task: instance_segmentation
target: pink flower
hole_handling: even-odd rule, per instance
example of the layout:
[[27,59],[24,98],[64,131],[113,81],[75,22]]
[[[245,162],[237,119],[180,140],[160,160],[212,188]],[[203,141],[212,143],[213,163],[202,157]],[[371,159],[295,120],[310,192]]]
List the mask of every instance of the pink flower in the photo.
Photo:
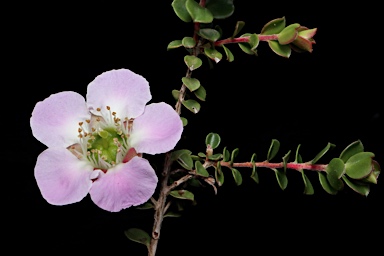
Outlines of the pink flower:
[[139,205],[147,201],[153,194],[158,181],[157,175],[148,161],[141,157],[142,153],[154,154],[163,153],[172,150],[180,139],[183,129],[182,121],[179,116],[171,106],[163,102],[146,105],[151,99],[149,85],[146,79],[126,69],[120,69],[106,72],[98,76],[88,85],[86,99],[76,92],[66,91],[57,93],[36,104],[31,116],[30,123],[33,136],[48,147],[38,156],[34,172],[38,187],[48,203],[55,205],[65,205],[81,201],[89,193],[93,202],[101,208],[108,211],[116,212],[129,207]]

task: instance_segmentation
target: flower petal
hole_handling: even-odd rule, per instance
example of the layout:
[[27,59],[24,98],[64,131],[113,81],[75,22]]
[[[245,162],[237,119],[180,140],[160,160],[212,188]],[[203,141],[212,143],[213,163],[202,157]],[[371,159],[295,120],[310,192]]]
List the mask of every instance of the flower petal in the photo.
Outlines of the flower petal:
[[48,148],[38,156],[35,168],[35,178],[42,195],[50,204],[57,205],[65,205],[81,201],[87,194],[92,185],[92,180],[89,178],[94,168],[86,161],[81,161],[69,151],[66,149]]
[[[150,91],[148,82],[145,78],[127,69],[119,69],[105,72],[98,76],[89,84],[86,97],[88,106],[89,106],[91,111],[101,107],[104,116],[110,116],[106,109],[106,105],[110,107],[112,112],[116,112],[117,117],[123,120],[125,117],[134,118],[142,114],[147,103],[152,98]],[[97,111],[92,114],[98,115]]]
[[144,114],[134,120],[132,132],[130,136],[130,145],[135,148],[138,153],[143,153],[154,154],[163,153],[173,149],[179,140],[180,140],[183,129],[182,121],[174,109],[169,105],[165,103],[155,103],[147,105]]
[[48,147],[60,147],[65,148],[78,142],[78,134],[79,122],[90,118],[90,114],[88,110],[83,96],[75,92],[67,91],[53,94],[44,100],[37,103],[32,113],[30,120],[30,124],[34,137],[44,144]]
[[96,205],[105,210],[113,212],[117,212],[128,207],[139,205],[146,202],[153,194],[157,184],[158,179],[155,172],[147,160],[136,156],[126,163],[118,165],[110,169],[105,173],[101,172],[99,178],[94,182],[90,192],[91,199],[93,200]]

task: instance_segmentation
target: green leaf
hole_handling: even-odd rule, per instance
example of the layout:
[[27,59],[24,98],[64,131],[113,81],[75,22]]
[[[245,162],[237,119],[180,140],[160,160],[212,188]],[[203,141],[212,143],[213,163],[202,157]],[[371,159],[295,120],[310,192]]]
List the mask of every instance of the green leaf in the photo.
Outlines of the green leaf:
[[172,90],[172,95],[175,100],[178,100],[179,98],[180,92],[177,90]]
[[186,8],[186,4],[187,0],[174,0],[171,5],[172,5],[173,9],[175,13],[182,21],[187,22],[191,22],[192,20],[192,18]]
[[193,153],[189,150],[185,149],[181,149],[179,150],[174,151],[171,153],[171,157],[170,159],[172,162],[177,160],[182,154],[187,154],[189,155]]
[[196,114],[197,113],[200,111],[200,105],[197,101],[190,99],[188,100],[184,100],[182,103],[187,109]]
[[186,118],[182,117],[179,118],[182,120],[182,123],[184,127],[188,124],[188,120]]
[[205,7],[210,10],[212,14],[215,19],[223,19],[227,18],[233,14],[234,12],[234,7],[233,0],[206,0],[206,4]]
[[298,32],[297,30],[300,26],[300,24],[296,23],[294,23],[284,28],[278,35],[278,41],[281,45],[285,45],[290,43],[294,41],[297,37],[298,36]]
[[184,199],[193,201],[194,199],[194,194],[191,192],[187,190],[175,190],[170,192],[170,196],[171,196],[178,199]]
[[226,147],[224,147],[223,152],[223,161],[226,162],[230,161],[230,154],[229,149],[228,151]]
[[213,48],[205,48],[204,50],[204,54],[209,58],[216,62],[217,64],[222,58],[222,54],[220,52]]
[[217,165],[215,168],[215,178],[218,184],[218,186],[222,186],[224,182],[224,175],[222,171],[220,161],[219,162],[218,160]]
[[364,147],[361,141],[359,140],[357,140],[349,145],[341,152],[340,157],[343,161],[345,163],[347,162],[350,157],[356,154],[364,151]]
[[182,41],[183,40],[176,40],[172,41],[168,44],[167,49],[168,50],[178,48],[182,46],[183,46]]
[[202,36],[201,37],[206,39],[212,42],[213,42],[217,41],[220,37],[221,36],[219,31],[216,30],[211,28],[203,28],[198,31],[198,35]]
[[213,20],[213,14],[206,8],[199,5],[196,1],[192,0],[187,0],[185,6],[189,14],[194,22],[203,23],[211,23]]
[[213,149],[217,148],[219,145],[221,141],[221,139],[219,135],[220,134],[214,133],[209,133],[206,137],[205,143],[207,147],[209,144],[212,148]]
[[344,185],[344,184],[341,179],[339,179],[336,175],[336,173],[332,172],[326,175],[329,185],[331,185],[334,189],[339,191],[343,189]]
[[202,152],[200,152],[199,151],[198,156],[202,158],[206,158],[206,154]]
[[291,151],[289,151],[283,158],[284,171],[286,171],[287,165],[287,164]]
[[235,181],[236,185],[238,185],[238,186],[242,184],[242,176],[240,172],[236,169],[235,168],[231,168],[233,177]]
[[358,193],[365,196],[369,196],[368,195],[370,191],[370,186],[367,184],[363,184],[357,181],[353,181],[349,180],[346,176],[343,176],[342,178],[347,185],[353,190]]
[[301,159],[299,159],[300,154],[299,156],[299,150],[301,145],[299,144],[297,147],[295,155],[295,161],[293,162],[297,163],[301,163]]
[[224,50],[227,57],[227,59],[230,63],[231,62],[234,60],[234,56],[232,52],[224,45],[221,45],[221,46]]
[[332,195],[335,195],[339,192],[335,189],[330,185],[326,176],[327,175],[321,172],[318,172],[320,183],[324,190],[328,193]]
[[251,162],[253,165],[252,172],[250,177],[257,183],[259,183],[259,179],[257,171],[257,168],[255,164],[256,159],[256,155],[255,153],[252,155]]
[[185,63],[191,71],[192,71],[198,68],[202,65],[202,60],[199,58],[195,56],[191,55],[187,55],[184,57],[184,61]]
[[164,217],[180,217],[181,215],[181,214],[176,212],[171,211],[167,212],[165,215],[164,213]]
[[269,46],[272,50],[274,52],[278,55],[282,57],[289,58],[291,54],[291,49],[289,45],[282,45],[280,44],[276,41],[269,40],[268,43]]
[[286,176],[286,173],[284,171],[273,168],[271,169],[274,170],[276,177],[277,180],[279,185],[282,190],[285,190],[286,186],[287,188],[288,180]]
[[208,157],[209,160],[212,160],[217,161],[222,158],[222,154],[218,153],[219,154],[214,154]]
[[280,142],[278,140],[274,139],[273,139],[271,143],[270,147],[268,151],[267,157],[267,161],[269,161],[273,159],[275,157],[279,150],[280,146]]
[[235,28],[235,29],[231,38],[234,38],[242,29],[245,25],[245,22],[243,21],[237,21]]
[[193,168],[193,162],[192,158],[190,154],[184,153],[186,154],[182,154],[177,158],[177,162],[184,168],[188,170],[192,170]]
[[326,170],[327,174],[331,174],[335,176],[338,179],[340,179],[343,175],[345,172],[345,166],[343,160],[342,160],[339,158],[333,158],[327,166]]
[[259,39],[257,35],[258,34],[253,34],[248,33],[244,34],[240,37],[249,37],[249,41],[245,43],[238,43],[239,47],[246,53],[252,55],[256,55],[257,53],[256,49],[259,43]]
[[198,89],[194,91],[194,93],[197,98],[202,101],[205,101],[206,97],[206,91],[204,87],[200,85]]
[[198,175],[205,177],[209,177],[209,173],[208,172],[204,167],[200,161],[195,161],[195,169]]
[[304,182],[304,191],[303,193],[307,195],[313,195],[314,193],[314,189],[311,182],[307,176],[305,174],[303,170],[301,170],[302,177]]
[[373,153],[369,152],[360,152],[350,157],[346,163],[345,164],[345,171],[348,176],[353,179],[361,179],[367,177],[372,171],[372,159],[375,155]]
[[238,154],[239,152],[239,148],[237,148],[233,150],[231,154],[230,166],[232,166],[233,163],[235,158]]
[[335,147],[335,145],[330,143],[328,143],[326,147],[315,156],[315,158],[311,161],[309,162],[313,164],[314,164],[329,150]]
[[148,202],[145,203],[137,206],[134,208],[141,210],[153,209],[154,207],[154,205],[152,203]]
[[182,80],[183,83],[191,92],[197,90],[200,86],[200,81],[198,79],[189,77],[183,77]]
[[195,47],[196,43],[196,42],[193,37],[184,37],[182,40],[182,45],[186,48],[191,48]]
[[272,20],[266,24],[264,26],[262,29],[260,34],[263,35],[271,35],[280,33],[284,28],[286,24],[286,22],[285,17],[281,17],[283,18],[280,18]]
[[149,247],[151,238],[150,238],[149,234],[141,229],[135,228],[130,228],[124,232],[127,238],[135,242],[137,242],[143,244],[148,248]]

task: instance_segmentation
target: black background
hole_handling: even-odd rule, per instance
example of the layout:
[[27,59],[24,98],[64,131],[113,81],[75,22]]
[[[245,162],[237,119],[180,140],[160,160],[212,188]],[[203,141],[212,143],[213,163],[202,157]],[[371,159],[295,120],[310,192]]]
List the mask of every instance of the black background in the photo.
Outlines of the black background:
[[[13,81],[9,85],[15,96],[11,101],[22,101],[12,115],[12,126],[21,129],[12,141],[12,163],[5,164],[7,195],[6,239],[10,241],[11,250],[25,250],[25,243],[29,252],[54,253],[65,251],[80,252],[107,252],[111,254],[146,255],[146,248],[125,238],[124,230],[134,226],[150,231],[153,220],[153,212],[128,209],[118,213],[111,213],[101,210],[87,196],[82,202],[66,206],[51,206],[41,196],[32,173],[37,155],[46,148],[32,136],[29,125],[29,118],[35,104],[53,93],[65,90],[77,91],[85,96],[87,84],[104,71],[126,67],[143,76],[149,81],[154,102],[164,101],[174,105],[170,90],[179,88],[186,69],[183,58],[186,53],[182,48],[169,51],[165,48],[170,41],[192,35],[194,25],[181,21],[173,12],[170,1],[100,1],[87,4],[50,3],[12,6],[12,18],[6,23],[7,41],[11,44],[3,50],[12,57],[6,64]],[[237,20],[245,21],[244,33],[259,33],[264,24],[273,19],[285,16],[288,24],[299,23],[310,28],[318,27],[313,53],[293,53],[289,60],[275,55],[264,41],[260,43],[258,57],[250,56],[242,52],[237,45],[228,45],[236,57],[233,63],[222,61],[209,70],[207,63],[193,73],[207,90],[207,98],[197,116],[183,108],[183,114],[189,121],[177,148],[188,148],[195,154],[205,150],[205,136],[211,131],[221,135],[220,151],[225,146],[231,150],[239,148],[238,161],[249,161],[253,153],[257,153],[259,162],[265,159],[271,140],[278,139],[281,143],[281,150],[276,158],[278,162],[290,149],[293,153],[300,143],[303,161],[310,160],[330,142],[337,146],[319,161],[324,163],[337,156],[350,143],[360,138],[367,151],[375,152],[378,163],[383,163],[383,117],[380,86],[382,82],[378,66],[373,63],[378,53],[373,49],[374,40],[368,37],[373,19],[363,16],[376,8],[350,5],[347,9],[313,2],[279,4],[259,1],[235,1],[235,13],[228,19],[214,21],[222,27],[225,37],[231,35]],[[378,185],[373,185],[368,197],[358,195],[347,187],[336,196],[329,195],[320,187],[316,173],[308,173],[316,192],[311,197],[303,194],[304,187],[298,172],[288,170],[288,188],[283,192],[279,187],[271,170],[259,169],[260,185],[249,179],[250,170],[242,168],[243,184],[236,187],[228,169],[223,187],[219,188],[217,196],[209,186],[195,192],[197,205],[186,210],[180,218],[168,218],[164,221],[157,255],[220,255],[231,251],[236,255],[249,255],[265,251],[272,253],[324,252],[374,247],[381,238],[375,236],[382,231],[384,188],[381,175]],[[161,169],[162,155],[148,157],[156,168]]]

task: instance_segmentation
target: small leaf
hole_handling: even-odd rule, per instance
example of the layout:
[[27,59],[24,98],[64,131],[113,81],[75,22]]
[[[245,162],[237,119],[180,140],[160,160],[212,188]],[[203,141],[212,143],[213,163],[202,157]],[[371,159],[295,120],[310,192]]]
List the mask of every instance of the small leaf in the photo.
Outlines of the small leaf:
[[245,22],[243,21],[237,21],[235,28],[235,29],[231,38],[234,38],[242,29],[245,25]]
[[136,228],[130,228],[124,232],[127,238],[135,242],[137,242],[143,244],[148,247],[149,247],[151,238],[150,237],[148,233],[140,229]]
[[367,184],[363,184],[356,181],[356,182],[350,180],[345,176],[342,177],[342,178],[347,185],[353,190],[358,193],[365,196],[369,196],[368,195],[370,191],[370,186]]
[[215,178],[218,184],[218,186],[222,186],[224,182],[224,175],[222,171],[220,161],[219,162],[218,160],[217,165],[215,168]]
[[205,89],[201,84],[198,89],[194,91],[195,96],[200,100],[203,101],[205,101],[206,97],[206,91]]
[[295,155],[295,161],[293,162],[297,163],[301,163],[301,159],[299,159],[300,154],[299,156],[299,150],[301,145],[299,144],[297,147]]
[[255,153],[252,155],[251,162],[253,165],[252,172],[250,177],[257,183],[259,183],[259,179],[257,171],[257,168],[255,164],[256,159],[256,155]]
[[194,199],[194,194],[191,192],[187,190],[173,190],[175,191],[171,191],[170,194],[173,197],[179,199],[184,199],[193,201]]
[[177,90],[172,90],[172,95],[175,100],[178,100],[179,98],[180,92]]
[[193,168],[193,161],[190,154],[184,153],[186,154],[182,154],[178,157],[177,162],[184,168],[188,170],[192,170]]
[[219,154],[214,154],[208,157],[209,160],[217,161],[222,158],[222,154],[218,153]]
[[186,118],[182,117],[179,118],[182,120],[182,123],[184,127],[188,124],[188,120]]
[[192,152],[189,150],[185,149],[181,149],[179,150],[173,151],[171,154],[171,158],[170,158],[172,162],[177,160],[182,154],[186,154],[190,155]]
[[164,213],[164,217],[180,217],[181,215],[182,214],[178,213],[175,212],[170,211],[168,212],[165,214]]
[[263,35],[271,35],[280,33],[284,28],[286,24],[286,22],[285,17],[281,17],[283,18],[280,18],[272,20],[266,24],[264,26],[262,29],[260,34]]
[[314,193],[314,189],[311,182],[305,174],[303,170],[301,170],[302,176],[304,183],[304,191],[303,193],[307,195],[313,195]]
[[152,203],[148,202],[145,203],[137,206],[134,208],[141,210],[153,209],[154,207],[154,205]]
[[195,47],[196,43],[196,42],[193,37],[184,37],[182,40],[182,45],[186,48],[191,48]]
[[200,152],[199,151],[198,156],[202,158],[206,158],[206,154],[202,152]]
[[267,157],[267,161],[269,161],[273,159],[275,157],[279,150],[280,146],[280,142],[278,140],[274,139],[273,139],[270,146]]
[[219,31],[216,30],[211,28],[203,28],[198,31],[198,35],[212,42],[213,42],[217,41],[220,37],[221,36]]
[[187,22],[191,22],[192,20],[192,19],[189,13],[186,8],[186,1],[188,0],[174,0],[171,5],[172,5],[173,9],[175,13],[182,21]]
[[221,141],[221,139],[219,135],[220,134],[214,133],[209,133],[206,137],[205,143],[207,147],[209,144],[213,150],[214,149],[218,147]]
[[238,154],[239,153],[239,149],[237,148],[233,150],[231,156],[230,165],[231,167],[233,163],[235,158]]
[[343,161],[345,163],[347,162],[350,157],[356,154],[364,151],[364,147],[361,141],[359,140],[357,140],[349,145],[341,152],[340,157]]
[[234,178],[236,185],[238,185],[238,186],[242,184],[242,176],[240,172],[236,169],[235,168],[231,168],[232,172],[232,174]]
[[227,61],[232,62],[234,60],[234,56],[232,52],[224,45],[221,45],[221,46],[224,50],[227,57]]
[[294,23],[284,28],[278,35],[278,41],[281,45],[285,45],[291,43],[296,39],[298,35],[298,31],[297,30],[300,26],[300,24],[296,23]]
[[345,164],[345,171],[348,176],[353,179],[361,179],[366,177],[371,173],[372,169],[372,159],[375,155],[373,153],[369,152],[360,152],[350,157],[346,163]]
[[168,44],[167,49],[168,50],[178,48],[182,46],[183,46],[182,41],[183,40],[176,40],[172,41]]
[[326,175],[326,176],[329,183],[334,189],[339,191],[343,189],[344,185],[344,184],[341,179],[339,179],[336,175],[336,173],[332,172]]
[[195,161],[195,169],[198,175],[205,177],[209,177],[209,173],[208,172],[204,167],[200,161]]
[[315,164],[326,152],[332,148],[336,147],[335,146],[334,144],[328,143],[326,147],[316,155],[314,159],[311,161],[310,162],[310,163]]
[[283,158],[284,171],[286,171],[287,165],[287,164],[291,151],[289,151]]
[[229,149],[228,151],[226,147],[224,147],[223,152],[223,160],[224,162],[228,162],[230,159],[230,154]]
[[182,103],[187,109],[196,114],[197,113],[200,111],[200,105],[197,101],[190,99],[188,100],[184,100]]
[[227,18],[233,14],[234,12],[234,7],[233,0],[206,0],[206,4],[205,7],[210,10],[214,18],[219,19],[223,19]]
[[277,180],[279,185],[282,190],[285,190],[286,186],[287,188],[288,180],[286,176],[286,173],[284,171],[273,168],[271,169],[274,170],[276,177]]
[[191,92],[197,90],[200,86],[200,81],[198,79],[189,77],[183,77],[182,80],[183,83]]
[[240,37],[247,37],[249,38],[248,42],[238,43],[239,47],[246,53],[252,55],[256,55],[257,53],[256,49],[259,43],[259,39],[257,35],[258,34],[253,34],[248,33],[244,34]]
[[318,172],[320,183],[324,190],[328,193],[332,195],[336,195],[338,191],[335,189],[330,185],[326,176],[327,175],[321,172]]
[[217,64],[222,58],[222,54],[220,52],[213,48],[205,48],[204,50],[204,54],[209,58],[216,62]]
[[184,57],[184,61],[189,69],[192,71],[198,68],[202,65],[202,60],[199,58],[195,56],[191,55],[187,55]]
[[188,12],[194,22],[199,23],[211,23],[213,20],[213,14],[207,8],[203,7],[193,0],[187,0],[185,5]]
[[331,174],[332,172],[339,180],[345,172],[345,166],[343,161],[339,158],[333,158],[327,166],[326,170],[327,174]]
[[291,54],[291,49],[289,45],[282,45],[280,44],[276,41],[269,40],[268,43],[269,46],[272,50],[274,52],[278,55],[282,57],[289,58]]

